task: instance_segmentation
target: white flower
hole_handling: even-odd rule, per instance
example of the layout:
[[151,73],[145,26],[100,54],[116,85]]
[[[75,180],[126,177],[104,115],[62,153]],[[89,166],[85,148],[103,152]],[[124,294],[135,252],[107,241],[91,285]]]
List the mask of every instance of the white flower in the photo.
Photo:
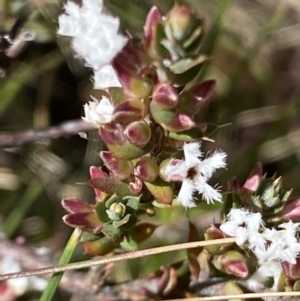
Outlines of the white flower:
[[221,193],[216,189],[209,185],[207,182],[215,171],[217,169],[226,167],[225,158],[226,160],[226,153],[219,151],[216,152],[211,156],[205,159],[201,160],[202,154],[200,150],[200,143],[196,142],[191,143],[185,143],[183,147],[185,160],[171,160],[162,172],[165,177],[168,181],[182,181],[182,185],[177,198],[184,207],[194,207],[195,203],[193,197],[194,191],[202,194],[207,203],[213,203],[213,201],[221,201],[222,197]]
[[103,89],[109,87],[121,87],[121,85],[117,76],[114,70],[111,65],[107,65],[103,67],[100,70],[94,71],[94,85],[95,89]]
[[226,221],[220,226],[221,231],[227,235],[230,236],[236,237],[236,244],[240,245],[244,244],[246,240],[249,240],[251,246],[254,242],[255,246],[257,241],[261,244],[259,229],[261,228],[262,224],[261,213],[253,213],[246,210],[233,208],[226,217]]
[[[120,86],[119,81],[116,81],[116,75],[112,76],[115,79],[111,82],[106,79],[105,83],[99,83],[97,73],[101,71],[101,69],[110,63],[123,48],[127,44],[128,38],[118,33],[119,25],[119,19],[104,13],[102,0],[83,0],[82,6],[80,7],[73,2],[68,1],[65,7],[65,13],[59,17],[59,25],[58,34],[73,37],[72,45],[75,51],[80,57],[84,59],[88,66],[94,69],[96,86],[104,87]],[[111,69],[110,73],[114,73],[114,69]]]
[[281,224],[277,227],[284,229],[285,230],[267,229],[263,232],[263,236],[266,242],[265,248],[263,249],[256,248],[254,251],[258,258],[260,262],[268,261],[274,259],[288,262],[292,264],[296,264],[296,259],[299,254],[300,250],[300,244],[295,236],[296,234],[296,228],[298,227],[299,223],[294,224],[291,220],[290,222]]
[[112,120],[113,113],[114,107],[111,102],[107,97],[103,96],[101,100],[100,101],[92,97],[94,101],[84,105],[85,117],[81,117],[84,121],[97,127],[111,122]]
[[258,259],[260,264],[274,260],[288,262],[292,264],[296,264],[296,259],[300,252],[300,244],[296,236],[296,230],[300,223],[294,223],[291,221],[279,225],[278,228],[282,230],[264,228],[262,218],[260,213],[253,213],[243,209],[231,209],[230,213],[226,216],[226,221],[220,226],[220,230],[224,233],[229,236],[235,237],[237,245],[241,245],[248,241],[248,247],[255,254]]

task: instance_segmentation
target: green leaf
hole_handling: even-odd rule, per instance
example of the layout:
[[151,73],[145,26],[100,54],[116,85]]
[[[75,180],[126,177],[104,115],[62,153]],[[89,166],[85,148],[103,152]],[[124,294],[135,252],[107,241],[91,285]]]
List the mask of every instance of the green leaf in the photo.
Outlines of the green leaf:
[[125,250],[126,251],[130,252],[138,250],[138,246],[137,242],[130,237],[129,238],[125,238],[120,244],[121,248]]
[[94,209],[98,217],[101,222],[106,223],[110,221],[110,220],[106,212],[107,208],[105,203],[104,202],[101,202],[97,203],[97,204]]
[[114,221],[113,224],[114,227],[117,228],[125,224],[129,221],[130,217],[130,214],[127,214],[124,218],[118,221]]
[[169,134],[170,138],[172,138],[181,141],[193,141],[196,139],[198,139],[203,136],[202,132],[199,128],[195,127],[193,128],[185,131],[177,132],[170,132]]
[[130,197],[124,197],[123,199],[125,202],[126,208],[130,208],[134,210],[135,211],[137,211],[139,208],[140,201],[140,197],[132,197],[128,196]]
[[153,34],[153,38],[149,47],[148,50],[149,56],[155,59],[157,59],[168,58],[169,54],[168,50],[162,45],[161,41],[166,37],[163,24],[157,23],[159,24],[156,24]]
[[113,88],[109,88],[109,95],[113,101],[114,105],[117,106],[117,105],[122,103],[126,101],[126,97],[124,93],[122,88],[116,87],[111,87]]
[[127,141],[116,149],[117,150],[112,151],[116,158],[120,159],[129,160],[133,160],[138,158],[144,155],[150,151],[152,147],[153,146],[149,143],[144,147],[143,148],[139,148],[133,145]]
[[128,222],[123,225],[122,224],[122,229],[125,230],[130,230],[137,222],[138,221],[136,215],[130,214],[130,218],[129,218]]
[[113,226],[112,224],[108,223],[107,223],[103,225],[102,232],[106,237],[114,241],[118,240],[120,237],[120,236],[122,233],[121,229]]
[[96,178],[88,181],[88,184],[93,187],[112,195],[115,194],[118,196],[124,197],[129,195],[130,196],[136,195],[129,189],[129,185],[117,179],[111,178]]
[[92,241],[99,240],[99,238],[100,238],[102,234],[98,235],[100,234],[95,234],[87,232],[82,232],[81,241],[85,242],[86,241]]
[[161,108],[161,106],[154,101],[151,101],[150,106],[150,110],[153,118],[157,123],[162,124],[169,124],[175,119],[176,115],[176,114],[175,110],[165,110]]
[[167,205],[171,205],[173,201],[174,196],[172,187],[169,183],[165,182],[159,177],[156,177],[158,178],[154,181],[150,183],[151,182],[144,182],[144,183],[156,200],[160,203]]
[[183,74],[189,70],[190,70],[195,67],[200,65],[207,61],[207,56],[203,55],[199,55],[198,57],[194,59],[190,58],[186,58],[178,61],[169,67],[169,68],[174,74],[178,75]]

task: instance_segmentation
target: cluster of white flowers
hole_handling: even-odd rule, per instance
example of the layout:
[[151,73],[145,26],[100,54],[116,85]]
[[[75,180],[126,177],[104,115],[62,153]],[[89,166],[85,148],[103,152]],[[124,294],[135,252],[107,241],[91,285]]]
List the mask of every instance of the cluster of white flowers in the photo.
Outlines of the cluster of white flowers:
[[177,199],[181,202],[184,207],[188,208],[196,206],[193,196],[194,192],[199,192],[208,203],[211,203],[222,200],[222,196],[218,189],[219,188],[214,188],[207,183],[216,169],[223,168],[226,166],[226,153],[221,151],[217,151],[209,157],[202,160],[200,159],[203,155],[200,150],[200,142],[194,142],[190,143],[185,143],[183,147],[185,160],[179,160],[175,159],[170,161],[168,165],[161,172],[168,181],[182,181],[182,185],[179,193]]
[[278,260],[294,264],[296,263],[296,259],[300,252],[300,244],[296,237],[297,228],[300,224],[291,222],[283,223],[278,226],[279,230],[274,228],[270,229],[264,227],[261,215],[260,213],[254,213],[241,209],[231,209],[230,213],[228,214],[227,219],[220,227],[221,231],[227,235],[230,236],[236,237],[236,241],[238,245],[242,245],[247,241],[250,249],[254,252],[260,263],[260,264],[274,260]]
[[109,123],[113,120],[112,119],[114,107],[110,100],[107,97],[103,96],[101,100],[98,100],[92,97],[94,101],[92,102],[87,103],[84,105],[85,117],[82,117],[83,120],[88,123],[96,127]]
[[88,66],[94,69],[94,82],[95,88],[104,88],[108,87],[121,86],[119,81],[113,69],[110,64],[113,58],[121,51],[128,41],[128,38],[118,33],[119,27],[119,19],[105,13],[102,0],[83,0],[81,7],[74,2],[68,1],[65,5],[65,13],[59,17],[59,25],[58,34],[73,37],[72,45],[75,51],[80,57],[84,59]]

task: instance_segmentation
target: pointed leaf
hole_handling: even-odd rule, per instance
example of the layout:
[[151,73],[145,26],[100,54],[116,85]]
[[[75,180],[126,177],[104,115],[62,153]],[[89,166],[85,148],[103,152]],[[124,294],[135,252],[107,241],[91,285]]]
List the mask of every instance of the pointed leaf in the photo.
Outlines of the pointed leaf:
[[124,218],[118,221],[114,221],[113,224],[114,227],[117,228],[125,224],[129,221],[130,217],[130,214],[127,214]]
[[169,137],[180,141],[184,141],[188,142],[189,141],[193,141],[196,139],[198,139],[203,136],[203,135],[202,131],[198,128],[196,127],[194,127],[190,129],[185,131],[175,132],[171,132],[169,133]]
[[101,229],[102,225],[97,216],[94,212],[84,212],[82,213],[72,213],[64,216],[63,219],[65,223],[73,227],[76,227],[84,230],[93,232],[94,233],[99,233]]
[[190,89],[189,90],[193,95],[198,102],[199,103],[203,103],[212,93],[216,85],[216,81],[214,80],[208,80],[194,86]]
[[112,195],[115,194],[122,197],[130,195],[134,195],[127,184],[117,179],[111,178],[104,179],[102,178],[99,179],[95,178],[88,181],[88,184],[93,187],[101,190],[106,192],[107,193]]
[[135,211],[137,211],[139,208],[140,201],[140,197],[124,197],[123,199],[125,202],[126,208],[130,208]]
[[153,144],[149,143],[145,146],[143,148],[139,148],[135,146],[128,142],[126,142],[121,145],[115,150],[113,152],[116,157],[120,159],[129,160],[133,160],[138,158],[146,154],[151,151],[152,145]]
[[204,63],[208,59],[207,56],[203,55],[199,55],[196,59],[186,58],[179,61],[178,61],[169,67],[172,72],[177,75],[182,74],[196,66],[197,66]]
[[120,244],[121,248],[126,251],[130,252],[138,250],[138,245],[136,241],[131,237],[127,238],[127,236]]
[[111,240],[116,241],[118,241],[119,240],[122,233],[122,230],[119,228],[115,227],[111,224],[109,223],[105,223],[102,228],[102,232],[105,236]]
[[110,220],[106,212],[107,208],[105,203],[103,202],[98,203],[95,207],[95,211],[98,217],[101,222],[106,223],[110,221]]
[[68,212],[73,213],[88,212],[92,212],[94,207],[81,201],[76,198],[67,198],[62,200],[62,207],[66,209]]
[[159,177],[154,181],[152,182],[144,182],[146,186],[154,197],[158,202],[167,205],[171,205],[173,201],[174,196],[172,187],[169,183],[165,182]]
[[262,178],[262,166],[260,162],[257,162],[253,168],[248,176],[246,181],[244,185],[243,184],[243,188],[252,192],[255,192],[258,188],[261,182]]

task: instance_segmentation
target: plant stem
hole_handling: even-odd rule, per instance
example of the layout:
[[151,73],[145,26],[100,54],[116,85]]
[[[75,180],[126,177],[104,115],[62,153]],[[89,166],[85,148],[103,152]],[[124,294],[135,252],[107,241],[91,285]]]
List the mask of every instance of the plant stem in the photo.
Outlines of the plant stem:
[[[65,247],[63,252],[59,260],[59,264],[68,264],[76,247],[79,241],[81,235],[81,231],[77,228],[76,228],[71,235],[67,244]],[[59,273],[54,273],[49,281],[47,286],[42,295],[40,299],[40,301],[50,301],[52,298],[63,275],[63,272],[57,272]]]

